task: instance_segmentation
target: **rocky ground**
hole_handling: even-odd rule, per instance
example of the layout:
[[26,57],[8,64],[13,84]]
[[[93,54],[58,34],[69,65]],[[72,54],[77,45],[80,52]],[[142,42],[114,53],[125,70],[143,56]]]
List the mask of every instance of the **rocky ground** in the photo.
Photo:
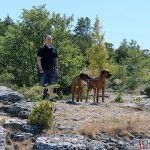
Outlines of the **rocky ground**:
[[54,102],[56,110],[55,111],[53,123],[53,128],[42,131],[36,126],[31,126],[26,124],[26,120],[28,115],[30,111],[34,105],[32,102],[26,102],[20,94],[13,91],[5,87],[0,87],[0,135],[1,139],[0,144],[0,149],[3,150],[58,150],[125,150],[129,150],[138,149],[137,140],[140,139],[150,139],[150,98],[139,98],[142,100],[140,102],[136,100],[138,98],[132,94],[132,96],[127,94],[123,95],[124,103],[114,103],[114,99],[118,96],[113,93],[107,93],[108,97],[105,97],[105,103],[94,104],[92,101],[92,97],[86,104],[85,101],[76,103],[69,100],[65,100]]

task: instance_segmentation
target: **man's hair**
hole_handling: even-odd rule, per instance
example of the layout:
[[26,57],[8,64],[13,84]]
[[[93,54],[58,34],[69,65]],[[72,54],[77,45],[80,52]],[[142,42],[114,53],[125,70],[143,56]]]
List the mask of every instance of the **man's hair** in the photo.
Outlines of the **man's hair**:
[[50,36],[51,38],[53,37],[49,34],[48,33],[45,37],[46,40],[46,37]]

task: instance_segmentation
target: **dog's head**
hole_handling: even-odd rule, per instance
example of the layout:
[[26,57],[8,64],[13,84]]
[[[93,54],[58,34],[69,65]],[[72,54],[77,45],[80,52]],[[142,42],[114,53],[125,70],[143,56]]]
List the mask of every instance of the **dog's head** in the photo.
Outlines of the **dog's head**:
[[79,75],[82,80],[88,81],[88,80],[92,78],[87,75],[89,74],[82,73]]
[[105,70],[103,70],[102,72],[101,70],[101,74],[105,76],[106,78],[110,78],[112,75],[109,71]]

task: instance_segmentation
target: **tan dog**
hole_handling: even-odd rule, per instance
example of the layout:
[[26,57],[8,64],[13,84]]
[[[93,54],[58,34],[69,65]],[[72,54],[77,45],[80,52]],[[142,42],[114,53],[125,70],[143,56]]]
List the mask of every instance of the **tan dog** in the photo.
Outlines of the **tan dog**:
[[112,76],[108,71],[104,70],[102,71],[101,72],[101,73],[98,77],[90,79],[87,86],[88,86],[87,89],[87,93],[86,102],[88,101],[89,91],[90,93],[91,89],[94,89],[94,104],[95,102],[95,98],[96,96],[96,101],[98,104],[99,100],[99,91],[102,90],[102,102],[104,102],[104,95],[106,83],[106,78],[110,78]]
[[79,99],[82,103],[83,88],[84,84],[83,81],[85,81],[89,79],[91,79],[87,74],[81,73],[80,75],[76,76],[73,80],[71,84],[72,99],[73,102],[75,97],[76,97],[76,101],[79,102]]

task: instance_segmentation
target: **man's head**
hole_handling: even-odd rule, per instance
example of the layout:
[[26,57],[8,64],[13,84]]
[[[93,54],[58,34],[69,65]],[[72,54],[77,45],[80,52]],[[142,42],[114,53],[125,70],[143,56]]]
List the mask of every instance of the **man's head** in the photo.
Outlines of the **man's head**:
[[45,42],[46,46],[51,46],[52,44],[52,37],[49,35],[47,35],[45,39]]

